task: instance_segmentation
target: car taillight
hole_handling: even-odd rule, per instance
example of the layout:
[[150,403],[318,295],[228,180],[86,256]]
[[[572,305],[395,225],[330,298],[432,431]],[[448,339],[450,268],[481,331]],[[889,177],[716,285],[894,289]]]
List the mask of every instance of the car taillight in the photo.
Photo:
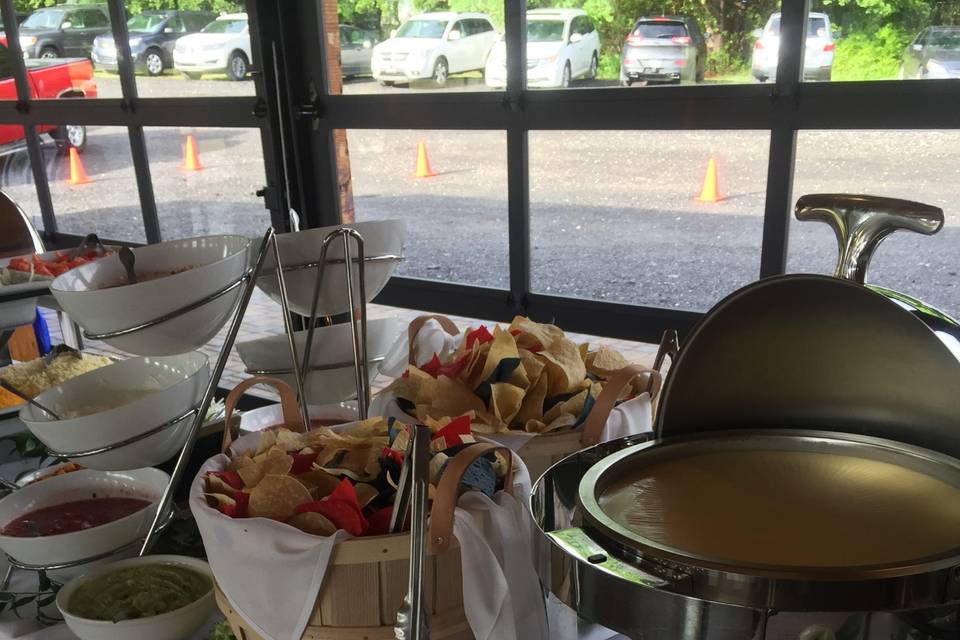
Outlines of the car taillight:
[[631,35],[626,38],[626,43],[630,45],[637,46],[641,45],[644,39],[640,36]]
[[682,44],[690,44],[692,40],[690,36],[676,36],[671,39],[673,43]]
[[681,68],[686,66],[688,60],[684,59],[680,59],[676,61],[676,65]]
[[755,50],[762,50],[765,48],[760,40],[755,41],[755,47],[754,45]]
[[824,45],[823,51],[825,52],[829,52],[834,51],[836,46],[835,43],[828,43]]

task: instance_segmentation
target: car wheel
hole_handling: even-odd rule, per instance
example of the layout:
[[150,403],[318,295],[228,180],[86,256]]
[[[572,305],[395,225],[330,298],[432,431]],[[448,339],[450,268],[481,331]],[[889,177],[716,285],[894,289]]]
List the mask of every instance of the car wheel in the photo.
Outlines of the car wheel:
[[188,72],[182,72],[184,77],[189,80],[198,80],[200,79],[202,74],[198,73]]
[[449,76],[449,70],[447,60],[443,57],[439,57],[435,63],[432,77],[435,85],[439,87],[443,87],[445,86]]
[[39,57],[45,59],[58,58],[60,56],[56,47],[50,46],[46,46],[41,49]]
[[76,148],[80,152],[84,151],[87,141],[87,134],[86,127],[82,125],[64,125],[51,133],[59,153],[66,153],[71,147]]
[[164,63],[160,51],[151,48],[146,54],[144,60],[144,65],[148,74],[151,76],[160,76],[164,71]]
[[562,74],[561,81],[561,88],[569,88],[571,83],[571,70],[569,62],[567,62],[564,67]]
[[588,74],[588,78],[592,80],[597,78],[598,72],[598,56],[595,51],[592,56],[590,67]]
[[227,74],[229,79],[233,81],[240,81],[245,79],[248,71],[248,62],[245,55],[239,51],[234,51],[228,59],[227,68]]

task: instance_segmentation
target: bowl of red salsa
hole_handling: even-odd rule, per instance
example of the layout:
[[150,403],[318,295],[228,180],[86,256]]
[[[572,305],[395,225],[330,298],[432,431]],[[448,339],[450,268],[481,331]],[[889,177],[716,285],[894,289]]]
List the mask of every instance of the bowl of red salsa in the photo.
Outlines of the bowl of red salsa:
[[156,511],[157,503],[169,479],[167,474],[157,469],[147,468],[130,471],[96,471],[87,469],[51,478],[22,488],[0,500],[0,549],[18,561],[28,564],[64,564],[99,555],[130,545],[146,535]]

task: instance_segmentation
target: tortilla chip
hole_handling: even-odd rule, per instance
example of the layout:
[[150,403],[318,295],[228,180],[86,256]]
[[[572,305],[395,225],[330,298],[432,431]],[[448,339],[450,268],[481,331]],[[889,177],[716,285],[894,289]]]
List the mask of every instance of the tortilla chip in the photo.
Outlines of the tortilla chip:
[[281,448],[284,452],[297,451],[303,448],[301,437],[301,434],[285,429],[276,431],[276,445],[274,446]]
[[269,430],[261,432],[261,437],[256,451],[254,457],[255,458],[259,455],[266,452],[276,444],[277,435],[275,431]]
[[497,383],[491,385],[490,409],[493,413],[497,421],[496,425],[506,431],[511,422],[520,410],[525,394],[523,389],[508,383]]
[[542,433],[546,427],[546,424],[539,420],[531,419],[526,422],[524,426],[524,430],[530,433]]
[[516,426],[523,426],[530,420],[541,419],[543,415],[543,405],[547,394],[548,380],[546,376],[540,376],[532,388],[527,391],[519,410],[510,423]]
[[521,365],[525,372],[527,378],[530,382],[529,386],[533,386],[542,375],[545,365],[534,353],[526,349],[519,349],[521,361]]
[[586,376],[586,369],[577,347],[574,343],[566,339],[562,339],[555,342],[538,354],[543,359],[549,378],[548,396],[558,395],[574,390],[577,386]]
[[577,417],[571,414],[566,413],[561,415],[547,425],[543,429],[540,433],[547,433],[571,427],[576,423]]
[[460,373],[458,377],[469,389],[475,389],[483,379],[482,374],[486,364],[486,360],[494,342],[487,342],[482,344],[475,344],[473,353]]
[[597,375],[604,377],[608,377],[617,371],[629,365],[631,363],[617,351],[611,348],[601,345],[598,350],[587,355],[586,360],[586,366],[587,370]]
[[358,503],[361,508],[363,508],[370,504],[379,494],[378,490],[370,484],[361,482],[354,485]]
[[489,351],[480,376],[480,381],[484,381],[488,379],[491,374],[501,361],[507,358],[519,358],[519,352],[514,337],[507,331],[495,326],[494,333],[494,338],[490,345]]
[[485,409],[482,401],[469,389],[459,381],[441,375],[437,380],[437,394],[432,405],[429,415],[436,417],[441,416],[459,416],[471,411],[479,412]]
[[526,317],[516,316],[510,326],[510,330],[517,330],[521,332],[516,339],[517,347],[534,350],[547,349],[556,341],[565,339],[563,331],[554,325],[537,323]]
[[339,483],[339,479],[333,475],[324,470],[314,468],[313,470],[293,476],[310,490],[311,494],[314,494],[314,499],[320,499],[330,494],[336,487]]
[[228,471],[236,471],[244,467],[252,465],[256,462],[248,455],[243,455],[232,459],[225,469]]
[[279,449],[272,449],[261,457],[260,461],[237,470],[247,489],[251,489],[259,484],[266,475],[285,475],[289,473],[293,463],[293,457],[283,452]]
[[571,415],[578,419],[583,410],[585,402],[589,392],[588,390],[583,390],[565,401],[556,403],[547,413],[543,415],[543,421],[549,425],[562,415]]
[[249,508],[249,517],[264,517],[284,521],[292,516],[296,507],[312,500],[309,490],[301,483],[291,476],[271,474],[266,476],[250,491]]
[[221,478],[213,475],[206,475],[206,487],[207,493],[214,494],[223,494],[231,497],[232,498],[236,490]]
[[334,534],[337,530],[336,526],[327,518],[320,513],[312,512],[305,512],[294,515],[285,522],[308,534],[327,537]]

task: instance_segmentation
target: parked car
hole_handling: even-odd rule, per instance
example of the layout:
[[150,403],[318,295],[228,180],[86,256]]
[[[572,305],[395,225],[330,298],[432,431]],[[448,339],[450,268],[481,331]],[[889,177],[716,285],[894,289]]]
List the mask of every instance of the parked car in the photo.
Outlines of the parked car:
[[899,73],[900,79],[912,78],[923,79],[960,78],[960,26],[932,26],[923,30],[904,51]]
[[640,17],[626,38],[621,55],[620,85],[629,86],[635,82],[698,82],[703,80],[707,53],[705,39],[699,26],[694,18],[682,16]]
[[[811,12],[808,17],[808,23],[803,68],[803,79],[808,80],[830,81],[836,47],[829,17],[824,13]],[[776,79],[779,51],[781,14],[777,12],[771,15],[764,28],[753,33],[756,40],[754,47],[752,61],[752,74],[760,82]]]
[[177,40],[173,52],[174,68],[190,79],[197,79],[204,73],[226,73],[231,80],[237,81],[246,79],[252,57],[247,13],[226,14],[209,23],[198,33],[187,35]]
[[[195,33],[215,19],[216,15],[210,12],[184,11],[146,11],[129,19],[127,23],[131,53],[136,72],[145,72],[152,76],[157,76],[173,66],[173,51],[177,40],[188,33]],[[118,68],[116,47],[112,34],[103,34],[94,40],[92,58],[97,68],[115,72]]]
[[[596,78],[599,60],[599,35],[593,23],[582,9],[536,9],[527,12],[527,84],[531,87],[568,87],[574,78]],[[484,75],[486,84],[491,87],[500,88],[506,86],[506,47],[502,37],[494,46],[489,56]]]
[[[97,98],[97,87],[93,79],[93,67],[89,60],[74,58],[54,60],[29,59],[25,62],[31,99],[86,98]],[[81,125],[39,125],[36,132],[50,135],[61,151],[73,146],[82,152],[87,142],[86,127]],[[0,46],[0,100],[17,101],[17,93],[14,79],[12,54],[6,46]],[[13,124],[0,124],[0,155],[21,150],[24,145],[24,130],[22,126]]]
[[373,47],[378,43],[379,39],[375,33],[349,25],[340,25],[340,51],[341,73],[344,78],[362,75],[367,75],[371,73],[371,63]]
[[375,46],[371,63],[373,77],[383,85],[406,84],[414,80],[432,78],[436,86],[444,86],[450,74],[484,69],[489,52],[499,37],[490,18],[482,13],[426,13],[408,20],[385,41]]
[[58,5],[35,10],[19,27],[19,43],[26,58],[53,58],[77,56],[90,57],[95,38],[110,31],[110,19],[106,8],[99,5]]

